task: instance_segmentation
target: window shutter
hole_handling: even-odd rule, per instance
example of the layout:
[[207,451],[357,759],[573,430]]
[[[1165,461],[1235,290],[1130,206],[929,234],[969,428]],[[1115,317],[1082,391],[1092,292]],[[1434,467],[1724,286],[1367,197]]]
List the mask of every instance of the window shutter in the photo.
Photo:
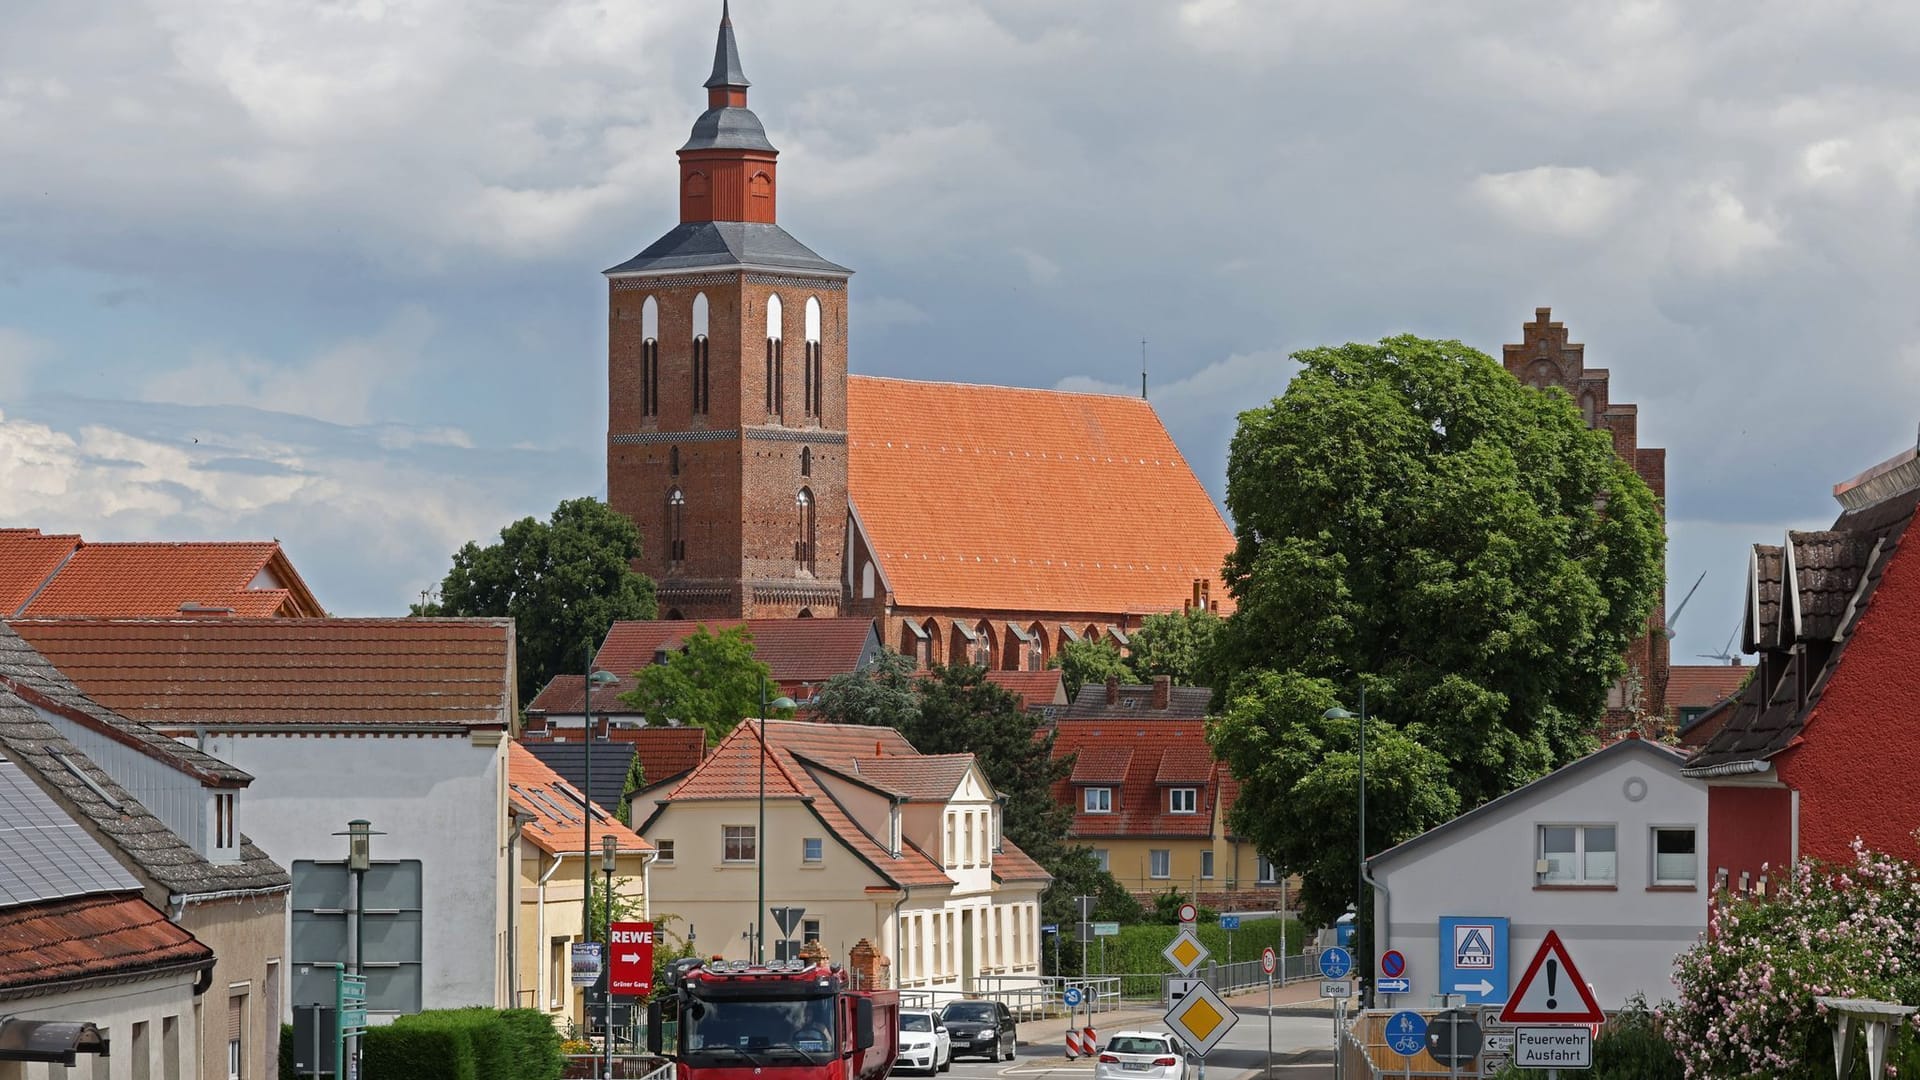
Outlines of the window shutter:
[[242,1040],[245,996],[234,996],[229,998],[227,1037],[230,1042]]

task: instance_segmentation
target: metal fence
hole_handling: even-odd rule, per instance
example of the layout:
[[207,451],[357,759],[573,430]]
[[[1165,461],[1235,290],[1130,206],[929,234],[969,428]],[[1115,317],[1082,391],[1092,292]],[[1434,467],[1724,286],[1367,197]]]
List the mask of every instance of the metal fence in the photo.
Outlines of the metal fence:
[[1018,976],[980,976],[975,979],[975,989],[968,991],[940,988],[900,988],[902,1008],[937,1010],[955,1000],[993,1000],[1005,1003],[1018,1021],[1057,1017],[1065,1014],[1064,993],[1067,986],[1078,987],[1084,999],[1075,1011],[1108,1012],[1120,1008],[1124,1002],[1122,989],[1123,977],[1114,975],[1071,978],[1052,976],[1022,975]]
[[[1388,1047],[1385,1040],[1385,1024],[1394,1013],[1385,1009],[1355,1014],[1342,1034],[1338,1054],[1342,1076],[1348,1080],[1406,1078],[1448,1078],[1452,1080],[1472,1080],[1493,1075],[1497,1069],[1482,1071],[1484,1059],[1455,1067],[1441,1064],[1424,1051],[1410,1057],[1400,1055]],[[1433,1012],[1428,1010],[1414,1010],[1431,1019]]]

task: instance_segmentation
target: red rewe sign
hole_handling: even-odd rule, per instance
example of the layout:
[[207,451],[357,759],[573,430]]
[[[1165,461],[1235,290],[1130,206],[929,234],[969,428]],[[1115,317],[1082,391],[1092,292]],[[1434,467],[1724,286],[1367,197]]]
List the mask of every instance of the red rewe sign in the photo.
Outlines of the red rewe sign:
[[654,925],[649,922],[616,922],[611,925],[609,951],[609,993],[618,996],[644,996],[650,993],[653,973]]

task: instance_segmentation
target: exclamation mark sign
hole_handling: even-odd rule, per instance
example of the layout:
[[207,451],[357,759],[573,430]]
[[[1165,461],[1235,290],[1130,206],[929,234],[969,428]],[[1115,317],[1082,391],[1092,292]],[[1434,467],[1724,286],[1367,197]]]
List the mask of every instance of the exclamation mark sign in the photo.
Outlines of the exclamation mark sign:
[[1548,997],[1545,1004],[1549,1010],[1557,1009],[1556,994],[1556,987],[1558,966],[1556,960],[1549,958],[1545,962],[1545,972],[1547,983]]

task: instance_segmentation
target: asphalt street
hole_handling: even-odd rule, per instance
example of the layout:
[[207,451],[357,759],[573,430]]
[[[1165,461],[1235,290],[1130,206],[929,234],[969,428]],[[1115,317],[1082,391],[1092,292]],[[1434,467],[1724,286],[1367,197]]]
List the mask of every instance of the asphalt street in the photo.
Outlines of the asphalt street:
[[[957,1058],[946,1077],[952,1080],[1092,1080],[1095,1065],[1091,1059],[1065,1060],[1063,1049],[1065,1027],[1063,1022],[1054,1029],[1052,1042],[1022,1041],[1014,1062],[991,1063],[976,1059]],[[1273,1017],[1274,1080],[1320,1080],[1332,1077],[1333,1022],[1330,1016],[1281,1015]],[[1268,1064],[1265,1008],[1237,1008],[1238,1023],[1206,1059],[1205,1080],[1245,1080],[1261,1076]],[[1150,1021],[1127,1024],[1130,1029],[1166,1031],[1164,1023]],[[1033,1040],[1035,1024],[1021,1025],[1022,1040]],[[1189,1069],[1188,1080],[1203,1080],[1197,1064]],[[1102,1028],[1102,1039],[1121,1028]],[[895,1070],[894,1077],[916,1075]]]

